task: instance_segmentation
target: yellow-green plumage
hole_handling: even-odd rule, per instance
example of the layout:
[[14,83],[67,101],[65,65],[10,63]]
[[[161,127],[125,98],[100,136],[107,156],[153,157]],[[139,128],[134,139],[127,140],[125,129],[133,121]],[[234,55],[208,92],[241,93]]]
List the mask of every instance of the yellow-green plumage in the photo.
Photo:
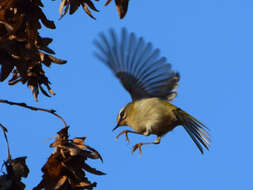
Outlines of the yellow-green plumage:
[[204,125],[196,119],[190,115],[174,105],[165,100],[158,98],[148,98],[144,99],[129,103],[122,111],[124,111],[126,116],[124,124],[129,126],[139,133],[147,135],[154,134],[161,137],[178,126],[183,126],[194,142],[203,154],[203,149],[200,144],[201,143],[204,147],[208,149],[210,139]]
[[171,104],[167,101],[157,98],[147,98],[145,99],[139,100],[132,103],[130,104],[133,104],[133,108],[130,111],[133,113],[126,113],[127,117],[127,125],[128,125],[134,129],[139,132],[143,132],[144,133],[147,127],[151,127],[151,134],[155,134],[161,136],[162,136],[166,133],[174,128],[177,123],[176,122],[176,118],[172,110],[176,108],[176,107]]

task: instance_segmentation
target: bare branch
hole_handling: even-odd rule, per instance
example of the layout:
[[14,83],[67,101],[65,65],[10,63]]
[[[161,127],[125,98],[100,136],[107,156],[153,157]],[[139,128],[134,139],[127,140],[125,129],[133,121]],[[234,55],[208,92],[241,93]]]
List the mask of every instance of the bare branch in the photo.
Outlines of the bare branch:
[[8,132],[6,127],[4,127],[0,122],[0,127],[2,128],[6,142],[7,146],[8,154],[8,160],[11,160],[10,147],[9,146],[8,139],[6,133]]
[[63,122],[65,127],[68,127],[67,123],[65,121],[61,116],[56,113],[56,110],[51,109],[47,109],[31,106],[30,106],[25,103],[21,103],[13,102],[6,100],[0,99],[0,103],[5,103],[10,105],[14,105],[22,107],[27,108],[34,111],[40,111],[47,112],[52,114],[58,118]]

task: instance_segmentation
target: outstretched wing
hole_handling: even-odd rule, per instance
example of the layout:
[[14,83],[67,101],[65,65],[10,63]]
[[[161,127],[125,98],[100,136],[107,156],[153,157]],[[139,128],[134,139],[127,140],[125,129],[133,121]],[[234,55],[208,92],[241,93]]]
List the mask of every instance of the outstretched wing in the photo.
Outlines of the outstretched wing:
[[130,93],[133,100],[136,100],[149,97],[159,97],[171,101],[177,94],[175,91],[178,85],[177,84],[179,80],[179,74],[171,69],[171,65],[167,63],[166,58],[160,56],[160,49],[153,49],[152,44],[144,41],[142,37],[138,38],[136,36],[133,32],[129,34],[125,28],[122,29],[120,40],[117,37],[115,31],[111,29],[108,37],[103,33],[99,34],[100,39],[94,41],[95,44],[98,50],[95,54],[95,56],[109,67],[119,79],[126,90]]

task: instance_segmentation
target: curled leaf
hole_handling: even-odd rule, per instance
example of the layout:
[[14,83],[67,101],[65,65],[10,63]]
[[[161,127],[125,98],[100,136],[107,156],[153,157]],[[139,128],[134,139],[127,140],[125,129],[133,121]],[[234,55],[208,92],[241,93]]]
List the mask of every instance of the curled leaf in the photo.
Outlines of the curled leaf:
[[84,10],[91,18],[95,19],[95,17],[93,17],[93,16],[85,3],[82,4]]
[[[120,19],[123,19],[126,14],[127,13],[129,0],[115,0],[116,8],[118,13],[120,17]],[[113,0],[108,0],[105,4],[104,6],[106,6]]]

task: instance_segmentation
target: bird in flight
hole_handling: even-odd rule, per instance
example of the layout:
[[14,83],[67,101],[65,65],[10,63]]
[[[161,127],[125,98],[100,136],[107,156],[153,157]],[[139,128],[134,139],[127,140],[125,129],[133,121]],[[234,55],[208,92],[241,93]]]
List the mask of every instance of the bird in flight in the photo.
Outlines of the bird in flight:
[[180,78],[179,73],[172,70],[171,65],[167,61],[165,57],[160,56],[160,49],[154,49],[151,43],[146,43],[142,37],[138,37],[133,33],[128,33],[124,27],[118,37],[114,29],[110,29],[108,37],[104,33],[100,33],[99,38],[94,41],[97,50],[94,55],[107,66],[108,66],[119,80],[123,86],[131,95],[132,101],[124,106],[120,111],[117,117],[117,124],[114,130],[121,126],[129,126],[134,130],[125,130],[118,134],[116,138],[117,139],[123,134],[125,134],[126,139],[129,143],[128,133],[138,134],[148,136],[152,134],[157,136],[155,142],[141,142],[132,147],[132,154],[138,147],[140,155],[142,151],[141,147],[144,145],[155,144],[159,144],[162,137],[167,133],[171,131],[178,126],[183,126],[202,154],[204,146],[209,151],[210,139],[208,129],[204,124],[186,112],[174,105],[170,103],[177,95],[176,89]]

